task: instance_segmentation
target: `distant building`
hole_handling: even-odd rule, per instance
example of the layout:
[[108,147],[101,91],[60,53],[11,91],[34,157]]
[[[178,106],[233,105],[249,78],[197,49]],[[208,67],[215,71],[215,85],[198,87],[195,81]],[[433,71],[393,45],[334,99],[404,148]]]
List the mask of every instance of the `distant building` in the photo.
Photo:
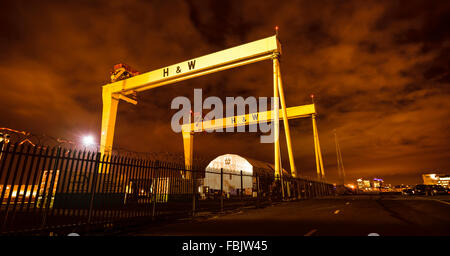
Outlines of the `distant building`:
[[367,189],[371,188],[370,180],[360,178],[360,179],[357,180],[357,185],[359,190],[369,190]]
[[449,188],[450,176],[449,174],[422,174],[422,179],[423,177],[424,184],[429,185],[439,185]]
[[378,178],[374,178],[372,184],[373,184],[373,188],[378,189],[380,189],[381,188],[383,184],[383,180]]
[[383,180],[378,178],[371,179],[367,179],[359,178],[361,179],[357,179],[357,185],[359,190],[366,191],[376,191],[380,190],[381,187],[382,189],[383,184]]

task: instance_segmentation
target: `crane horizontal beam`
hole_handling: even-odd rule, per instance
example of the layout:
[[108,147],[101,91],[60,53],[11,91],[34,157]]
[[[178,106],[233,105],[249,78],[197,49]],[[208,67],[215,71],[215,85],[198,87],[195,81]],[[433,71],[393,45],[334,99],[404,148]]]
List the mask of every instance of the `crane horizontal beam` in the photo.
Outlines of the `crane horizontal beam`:
[[130,78],[104,85],[103,90],[109,93],[126,95],[181,81],[208,74],[272,58],[274,53],[281,53],[281,45],[275,36],[271,36],[266,38],[245,44],[189,60],[142,74]]
[[[233,127],[249,125],[259,123],[263,123],[272,121],[273,119],[271,110],[267,111],[241,115],[219,119],[208,120],[201,122],[195,122],[188,124],[182,125],[182,133],[191,132],[201,132],[206,130],[210,130],[223,129],[229,127]],[[306,117],[316,114],[315,108],[315,104],[309,104],[305,105],[287,108],[287,118],[290,119]],[[282,113],[283,109],[279,109],[279,119],[282,119]]]

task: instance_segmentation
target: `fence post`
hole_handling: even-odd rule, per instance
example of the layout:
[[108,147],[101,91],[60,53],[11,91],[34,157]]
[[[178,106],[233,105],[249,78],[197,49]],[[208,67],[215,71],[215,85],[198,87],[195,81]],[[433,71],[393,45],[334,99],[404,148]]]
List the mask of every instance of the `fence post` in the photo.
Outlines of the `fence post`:
[[307,189],[308,199],[312,198],[313,193],[312,195],[312,193],[313,189],[311,181],[308,180],[307,183],[307,187],[306,185]]
[[317,196],[317,186],[315,181],[311,184],[313,184],[313,198],[316,198]]
[[316,198],[319,197],[319,185],[316,181],[315,183],[315,196]]
[[311,193],[312,196],[310,197],[315,198],[316,196],[316,187],[315,182],[311,183],[312,185],[311,190],[312,188],[312,195]]
[[193,168],[191,168],[191,172],[192,174],[191,176],[193,180],[192,181],[192,193],[193,191],[192,200],[192,214],[193,218],[195,216],[196,204],[196,173],[195,173]]
[[257,190],[257,208],[259,208],[260,204],[260,184],[259,177],[256,173]]
[[158,192],[158,175],[157,171],[159,171],[159,162],[160,161],[156,160],[153,167],[153,181],[154,186],[152,189],[153,195],[152,216],[152,220],[156,219],[155,218],[156,212],[157,190]]
[[316,197],[320,198],[321,196],[321,184],[319,180],[316,185],[316,189],[317,193],[316,191],[317,196]]
[[[47,170],[47,182],[48,180],[48,176],[51,175],[50,180],[50,185],[49,190],[47,195],[45,195],[45,190],[44,188],[44,193],[42,207],[46,207],[44,209],[43,217],[42,218],[41,229],[44,229],[47,219],[47,215],[50,207],[52,207],[51,203],[53,194],[53,188],[56,177],[58,175],[57,170],[57,168],[61,151],[61,147],[58,147],[57,152],[55,157],[55,161],[52,170]],[[45,183],[45,187],[47,187],[47,183]],[[13,183],[12,186],[12,190],[14,186],[14,184]],[[50,160],[51,162],[51,157]]]
[[220,211],[223,212],[223,168],[221,168],[221,177],[220,181],[221,179],[220,190]]
[[240,174],[240,179],[241,183],[240,196],[241,202],[243,199],[243,172],[241,169]]
[[[87,227],[87,231],[89,234],[90,225],[92,217],[93,208],[95,196],[95,191],[97,187],[97,179],[101,157],[101,153],[99,152],[97,152],[94,165],[93,177],[92,184],[92,190],[90,198],[88,214]],[[103,157],[103,160],[105,160],[105,154]],[[106,166],[106,163],[104,163],[102,164]]]
[[[269,185],[268,198],[269,204],[272,205],[273,188],[273,187],[275,183],[275,176],[273,181],[271,181],[271,183]],[[269,177],[265,177],[269,179],[271,178]]]

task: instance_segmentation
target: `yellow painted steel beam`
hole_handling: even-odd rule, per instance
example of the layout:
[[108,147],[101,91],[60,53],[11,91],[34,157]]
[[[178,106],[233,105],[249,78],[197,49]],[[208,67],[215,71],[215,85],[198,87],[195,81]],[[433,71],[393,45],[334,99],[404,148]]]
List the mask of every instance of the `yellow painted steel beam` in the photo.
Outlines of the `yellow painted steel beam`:
[[183,140],[184,153],[185,161],[185,166],[187,170],[191,170],[192,169],[193,151],[193,132],[182,132]]
[[[315,125],[315,133],[317,140],[317,150],[319,158],[320,168],[322,179],[326,181],[326,178],[324,170],[322,154],[320,144],[319,137],[318,133],[316,120],[314,119],[313,121]],[[315,116],[314,114],[313,117]]]
[[130,98],[121,94],[112,94],[112,97],[116,99],[121,99],[127,102],[132,104],[137,105],[137,100]]
[[[193,136],[195,132],[202,132],[206,130],[225,129],[229,127],[235,127],[268,122],[273,121],[272,112],[270,109],[269,111],[253,113],[225,118],[221,119],[198,122],[182,125],[182,130],[184,151],[185,165],[188,170],[193,163]],[[316,114],[315,105],[312,104],[286,108],[286,115],[288,119],[302,118],[309,117]],[[282,113],[283,109],[279,109],[278,119],[282,119],[283,117]]]
[[[279,133],[279,116],[283,116],[279,114],[279,104],[278,81],[278,71],[279,65],[277,65],[278,63],[277,59],[274,55],[273,62],[273,88],[274,94],[273,96],[276,101],[274,105],[275,117],[273,121],[274,123],[274,157],[275,175],[279,175],[281,182],[283,182],[282,177],[282,172],[280,166],[280,156]],[[283,198],[284,200],[284,196],[283,194]]]
[[102,99],[103,101],[102,124],[101,132],[100,151],[102,155],[106,154],[110,154],[112,150],[113,140],[114,136],[115,124],[117,113],[119,99],[112,96],[111,92],[109,87],[103,87]]
[[291,175],[294,177],[298,176],[297,175],[297,170],[295,165],[291,140],[290,130],[288,122],[284,92],[281,76],[280,66],[278,58],[275,58],[274,61],[277,65],[278,69],[277,75],[278,79],[278,87],[279,95],[282,111],[281,110],[285,134],[286,141],[288,152],[288,156],[290,164],[291,171]]
[[[182,132],[201,132],[207,130],[224,129],[230,127],[235,127],[248,125],[260,123],[269,122],[273,120],[272,116],[272,112],[270,109],[269,111],[253,113],[241,115],[219,119],[210,120],[201,122],[196,122],[182,125]],[[293,119],[297,118],[308,117],[316,113],[315,106],[314,104],[309,104],[307,105],[298,106],[294,107],[290,107],[286,109],[286,114],[288,119]],[[283,115],[282,113],[283,109],[279,109],[279,119],[282,119]]]
[[319,137],[317,127],[316,118],[315,120],[316,115],[314,113],[312,116],[313,133],[314,139],[315,154],[316,162],[317,175],[319,180],[325,180],[325,175],[324,171],[322,155],[320,145]]
[[112,149],[118,100],[122,99],[133,104],[138,103],[133,99],[124,96],[138,92],[148,90],[157,87],[174,83],[220,71],[269,59],[275,54],[281,54],[281,46],[276,35],[259,40],[217,52],[162,68],[116,82],[104,85],[102,89],[103,106],[100,150],[101,154],[110,153]]
[[275,35],[267,38],[266,38],[217,52],[162,68],[139,75],[130,78],[105,85],[111,88],[111,93],[121,93],[126,95],[134,91],[138,91],[146,90],[172,83],[189,79],[195,77],[195,74],[201,75],[207,71],[222,68],[221,70],[234,67],[238,64],[244,62],[250,62],[256,59],[266,59],[271,57],[274,52],[281,53],[281,46]]

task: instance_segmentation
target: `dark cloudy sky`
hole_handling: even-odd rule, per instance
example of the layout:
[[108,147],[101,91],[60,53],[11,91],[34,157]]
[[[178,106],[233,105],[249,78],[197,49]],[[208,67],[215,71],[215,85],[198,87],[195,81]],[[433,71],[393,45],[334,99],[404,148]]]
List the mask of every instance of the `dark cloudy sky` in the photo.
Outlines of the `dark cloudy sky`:
[[[74,140],[85,134],[93,134],[98,138],[101,120],[101,86],[107,83],[112,66],[117,63],[126,63],[143,73],[216,51],[273,35],[275,25],[279,26],[283,52],[281,65],[287,105],[294,106],[310,103],[309,95],[314,92],[319,113],[318,126],[324,156],[325,172],[332,181],[336,178],[336,157],[332,129],[337,129],[348,179],[381,176],[389,183],[420,183],[420,174],[433,171],[449,173],[450,155],[450,105],[449,98],[450,6],[448,1],[198,1],[17,1],[2,2],[0,22],[0,126]],[[138,95],[139,104],[135,106],[121,102],[116,127],[115,146],[142,152],[182,152],[182,138],[170,130],[171,115],[170,101],[179,94],[192,98],[194,88],[203,88],[205,96],[270,96],[272,92],[271,62],[264,62],[155,89]],[[259,134],[202,134],[195,137],[195,153],[209,159],[227,152],[273,162],[273,144],[259,144]],[[311,120],[291,120],[295,160],[302,175],[315,176]],[[286,150],[282,150],[283,166],[288,167]]]

